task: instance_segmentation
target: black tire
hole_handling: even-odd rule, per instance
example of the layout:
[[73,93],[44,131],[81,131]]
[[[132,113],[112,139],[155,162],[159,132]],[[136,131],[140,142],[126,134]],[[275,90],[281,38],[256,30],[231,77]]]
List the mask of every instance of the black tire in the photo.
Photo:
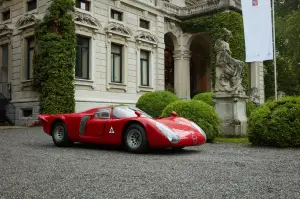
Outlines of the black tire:
[[[52,136],[53,141],[56,146],[63,147],[67,147],[72,146],[73,142],[69,139],[68,132],[66,126],[64,122],[55,122],[55,124],[53,126],[51,134]],[[60,132],[58,132],[59,130],[60,128]]]
[[[140,125],[138,124],[131,124],[126,130],[124,136],[124,144],[126,148],[129,152],[136,153],[143,153],[147,152],[148,148],[149,148],[148,141],[145,129]],[[137,136],[140,138],[136,139],[136,137]]]

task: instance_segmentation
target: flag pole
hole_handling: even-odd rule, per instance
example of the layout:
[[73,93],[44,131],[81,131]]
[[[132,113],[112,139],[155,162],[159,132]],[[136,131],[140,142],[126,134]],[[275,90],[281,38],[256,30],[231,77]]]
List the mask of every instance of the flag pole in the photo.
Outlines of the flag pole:
[[273,57],[274,65],[274,78],[275,94],[275,100],[276,102],[278,97],[277,94],[277,71],[276,54],[276,46],[275,29],[275,5],[274,1],[276,0],[272,0],[272,6],[273,22],[273,55],[274,59]]

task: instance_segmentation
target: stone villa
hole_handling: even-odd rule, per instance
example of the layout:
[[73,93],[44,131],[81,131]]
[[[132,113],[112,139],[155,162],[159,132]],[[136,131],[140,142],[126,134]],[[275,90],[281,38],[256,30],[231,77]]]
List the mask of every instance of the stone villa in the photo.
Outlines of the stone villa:
[[[82,111],[86,109],[105,104],[120,103],[134,104],[142,94],[156,90],[173,89],[180,98],[189,99],[196,93],[212,91],[211,73],[208,67],[211,44],[210,37],[206,33],[189,34],[183,33],[178,24],[184,18],[222,8],[230,8],[241,9],[240,0],[93,0],[76,0],[76,9],[75,18],[78,47],[75,75],[76,93],[76,111]],[[39,112],[38,94],[31,89],[33,48],[35,44],[33,26],[37,20],[42,19],[50,0],[0,0],[0,78],[1,107],[4,96],[14,109],[10,116],[15,121],[16,125],[24,124],[29,120],[36,119]],[[250,63],[251,68],[249,77],[251,86],[259,89],[260,104],[264,102],[263,68],[261,63]]]

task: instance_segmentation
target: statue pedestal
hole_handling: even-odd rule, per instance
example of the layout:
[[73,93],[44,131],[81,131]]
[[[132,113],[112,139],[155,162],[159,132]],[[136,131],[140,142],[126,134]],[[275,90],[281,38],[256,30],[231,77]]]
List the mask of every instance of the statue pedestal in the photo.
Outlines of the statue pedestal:
[[220,134],[225,137],[246,137],[247,127],[246,104],[246,102],[248,98],[247,96],[238,94],[220,93],[216,92],[218,93],[215,93],[215,108],[219,116],[221,121],[221,125]]

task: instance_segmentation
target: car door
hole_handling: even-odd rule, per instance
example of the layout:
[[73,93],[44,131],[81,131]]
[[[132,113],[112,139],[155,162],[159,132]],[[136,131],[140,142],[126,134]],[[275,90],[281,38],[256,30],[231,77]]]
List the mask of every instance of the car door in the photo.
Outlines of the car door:
[[109,108],[102,108],[104,109],[100,109],[94,113],[93,117],[87,122],[85,134],[86,137],[99,138],[103,135],[106,128],[107,122],[110,120],[111,116],[111,109]]

